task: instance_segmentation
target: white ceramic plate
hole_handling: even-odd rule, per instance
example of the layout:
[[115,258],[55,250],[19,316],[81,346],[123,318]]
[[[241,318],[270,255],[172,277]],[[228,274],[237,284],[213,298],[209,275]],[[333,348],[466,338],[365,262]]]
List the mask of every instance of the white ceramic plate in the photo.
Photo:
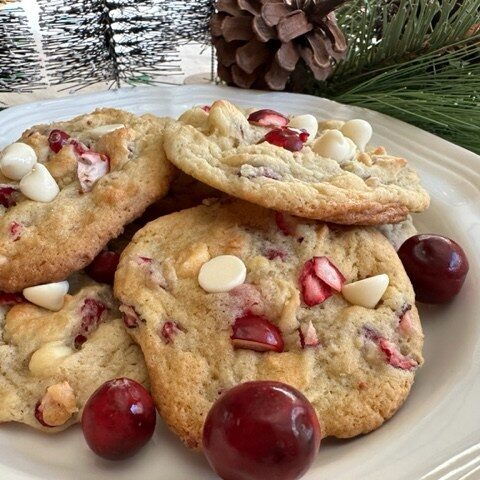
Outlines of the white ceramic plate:
[[[0,112],[0,147],[16,139],[25,128],[38,123],[64,119],[103,106],[121,107],[136,113],[151,112],[161,115],[176,116],[194,104],[208,104],[219,98],[227,98],[244,105],[272,108],[287,113],[312,113],[321,118],[364,118],[374,126],[373,144],[386,146],[389,152],[406,157],[419,172],[432,198],[431,209],[415,218],[419,231],[445,234],[455,239],[464,247],[471,264],[469,276],[461,293],[450,306],[420,307],[426,336],[425,365],[418,373],[415,385],[407,402],[394,417],[375,433],[348,441],[325,441],[315,464],[304,478],[308,480],[480,480],[480,297],[478,289],[480,284],[480,157],[459,147],[402,122],[371,111],[342,105],[320,98],[290,94],[243,91],[222,87],[194,86],[127,89],[28,104]],[[78,426],[56,436],[46,436],[17,425],[0,425],[0,480],[76,480],[80,479],[200,480],[215,478],[202,456],[188,451],[160,422],[154,439],[141,454],[128,462],[114,463],[103,461],[88,451]]]

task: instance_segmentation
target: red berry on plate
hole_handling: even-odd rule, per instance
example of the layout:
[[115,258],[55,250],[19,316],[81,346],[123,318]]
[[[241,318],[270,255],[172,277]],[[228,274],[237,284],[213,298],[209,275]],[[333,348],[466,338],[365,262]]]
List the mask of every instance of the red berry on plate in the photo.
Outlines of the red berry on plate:
[[234,347],[238,349],[247,349],[261,352],[270,351],[282,352],[284,348],[284,342],[280,331],[277,326],[273,324],[264,317],[250,313],[236,319],[233,328],[233,332],[231,337]]
[[118,253],[111,251],[105,250],[100,252],[90,265],[85,268],[85,272],[94,280],[101,283],[113,284],[115,272],[118,266],[120,256]]
[[67,144],[70,137],[66,132],[56,129],[51,131],[48,140],[50,148],[54,153],[58,153],[62,148],[66,144]]
[[285,127],[289,123],[289,119],[280,113],[273,110],[267,109],[263,109],[254,112],[249,115],[248,120],[251,123],[255,125],[269,127]]
[[133,380],[126,378],[120,378],[106,382],[95,391],[85,405],[82,417],[82,428],[85,439],[88,445],[97,455],[110,460],[121,460],[131,457],[141,449],[151,438],[155,429],[156,415],[154,403],[148,391],[141,385]]
[[314,460],[320,445],[321,431],[315,410],[303,394],[290,386],[275,381],[260,381],[241,384],[221,395],[211,409],[206,419],[203,430],[203,445],[205,454],[211,466],[223,480],[294,480],[300,478],[307,470]]
[[426,303],[444,303],[449,301],[459,292],[462,287],[469,269],[469,264],[465,252],[456,242],[444,236],[429,234],[420,234],[412,237],[405,241],[399,249],[398,254],[413,285],[418,301]]

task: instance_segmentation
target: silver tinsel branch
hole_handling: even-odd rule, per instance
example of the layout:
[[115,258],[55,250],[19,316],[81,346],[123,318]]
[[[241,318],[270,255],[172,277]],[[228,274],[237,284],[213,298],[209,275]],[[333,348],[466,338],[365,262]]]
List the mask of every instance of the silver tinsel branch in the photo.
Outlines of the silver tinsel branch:
[[127,0],[82,0],[74,2],[66,0],[40,0],[40,19],[48,76],[51,83],[80,87],[99,82],[107,82],[113,86],[136,83],[154,83],[169,75],[181,73],[178,51],[179,46],[189,41],[209,42],[208,23],[213,5],[212,0],[194,0],[187,2],[160,0],[138,0],[134,2]]
[[4,8],[0,9],[0,92],[27,92],[42,86],[41,64],[33,35],[29,28],[28,21],[23,10],[17,7],[13,8]]

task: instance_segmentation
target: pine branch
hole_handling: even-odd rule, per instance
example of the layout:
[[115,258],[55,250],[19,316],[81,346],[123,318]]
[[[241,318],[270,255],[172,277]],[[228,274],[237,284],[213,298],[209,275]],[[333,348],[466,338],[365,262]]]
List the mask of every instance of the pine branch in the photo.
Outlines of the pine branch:
[[362,106],[388,114],[437,134],[480,154],[480,32],[474,33],[480,22],[480,0],[380,0],[352,0],[338,11],[339,22],[350,43],[350,49],[346,59],[338,67],[328,82],[316,82],[310,73],[303,73],[305,92],[326,96],[337,101]]
[[15,7],[9,7],[0,9],[0,92],[28,92],[40,87],[44,84],[41,72],[41,65],[39,55],[36,50],[34,38],[29,26],[25,13],[21,8]]

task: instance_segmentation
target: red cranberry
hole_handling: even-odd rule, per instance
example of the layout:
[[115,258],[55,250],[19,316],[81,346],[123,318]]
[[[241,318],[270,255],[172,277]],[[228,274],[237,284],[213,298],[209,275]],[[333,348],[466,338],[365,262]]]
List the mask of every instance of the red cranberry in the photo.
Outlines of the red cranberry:
[[259,126],[274,127],[284,127],[288,125],[289,119],[280,113],[273,110],[267,109],[263,109],[254,112],[249,115],[248,120],[251,123]]
[[171,344],[173,341],[173,337],[177,334],[179,330],[178,326],[175,322],[169,321],[168,321],[164,323],[164,324],[161,331],[161,334],[166,344]]
[[268,321],[265,317],[249,313],[236,319],[233,328],[233,332],[231,338],[235,348],[254,350],[259,352],[270,351],[282,352],[284,348],[284,342],[280,331],[277,326]]
[[48,140],[50,148],[53,152],[58,153],[62,149],[65,144],[67,144],[70,137],[66,132],[57,129],[53,129],[50,134]]
[[42,426],[50,428],[54,428],[50,425],[46,424],[43,418],[43,412],[41,408],[41,402],[39,401],[35,404],[34,415],[37,420]]
[[20,223],[13,221],[10,225],[9,229],[11,238],[14,242],[18,241],[21,237],[23,230],[23,225]]
[[302,289],[302,295],[304,303],[308,306],[314,306],[323,302],[334,294],[332,290],[341,291],[342,287],[345,282],[345,278],[335,265],[326,257],[314,257],[306,262],[298,279]]
[[111,251],[105,250],[100,252],[90,265],[85,268],[86,273],[94,280],[101,283],[113,284],[115,272],[118,266],[120,256],[118,253]]
[[141,385],[133,380],[126,378],[120,378],[106,382],[95,391],[85,405],[82,417],[82,427],[84,436],[88,445],[97,455],[110,460],[120,460],[131,457],[141,449],[151,438],[155,429],[156,415],[154,403],[148,391]]
[[16,205],[16,202],[18,194],[18,188],[14,186],[6,185],[0,185],[0,205],[6,208],[9,208]]
[[418,301],[426,303],[444,303],[449,301],[460,292],[469,269],[469,264],[465,252],[456,242],[444,236],[429,234],[423,234],[414,236],[405,241],[399,249],[398,254],[413,285]]
[[300,151],[303,147],[305,142],[308,138],[308,133],[301,131],[300,132],[289,128],[277,128],[272,130],[266,134],[263,140],[274,145],[284,148],[292,152]]
[[267,381],[245,383],[233,388],[220,396],[209,412],[204,425],[203,434],[203,445],[205,454],[211,466],[220,477],[226,480],[263,480],[267,479],[286,480],[299,479],[307,470],[315,459],[320,445],[321,431],[315,410],[303,394],[292,387],[278,382]]
[[12,293],[0,292],[0,306],[12,306],[16,304],[23,303],[24,299],[22,295],[18,293]]
[[107,309],[106,305],[102,302],[88,297],[81,308],[82,321],[78,332],[74,340],[74,345],[76,349],[80,348],[87,339],[89,334],[97,328],[101,320],[103,315]]

